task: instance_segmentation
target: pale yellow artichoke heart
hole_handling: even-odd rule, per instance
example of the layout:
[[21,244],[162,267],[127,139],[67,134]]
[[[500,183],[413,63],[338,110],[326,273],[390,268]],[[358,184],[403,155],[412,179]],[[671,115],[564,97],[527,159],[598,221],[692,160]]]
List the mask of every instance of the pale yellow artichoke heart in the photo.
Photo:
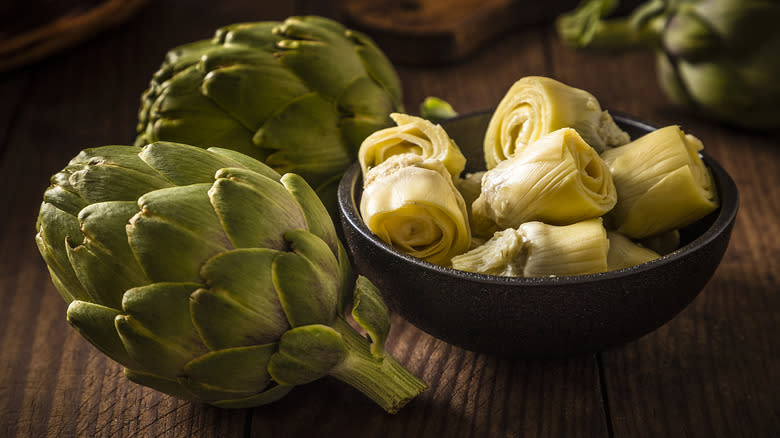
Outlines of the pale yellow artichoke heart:
[[517,228],[498,231],[484,244],[466,253],[452,258],[452,265],[455,269],[492,275],[534,277],[579,275],[606,271],[609,242],[601,218],[594,218],[564,226],[555,226],[536,221],[524,223]]
[[672,125],[651,132],[630,143],[603,153],[602,157],[609,167],[618,193],[618,201],[610,216],[610,224],[619,232],[635,239],[639,239],[687,226],[718,208],[718,201],[712,176],[699,155],[704,146],[697,138],[682,131],[679,126]]
[[551,78],[535,76],[527,76],[515,82],[502,99],[491,118],[484,139],[484,152],[487,168],[491,169],[502,161],[513,157],[527,145],[554,131],[564,127],[570,127],[576,129],[585,141],[600,153],[608,148],[624,144],[630,141],[628,134],[619,128],[607,111],[603,111],[597,99],[589,92],[569,86]]
[[407,153],[413,153],[427,159],[437,160],[443,163],[453,179],[457,179],[465,167],[466,159],[460,149],[441,126],[422,118],[400,113],[393,113],[389,116],[396,122],[397,126],[382,129],[371,134],[361,144],[358,155],[358,160],[364,175],[370,169],[382,163],[390,157]]
[[609,251],[607,257],[607,262],[608,270],[615,270],[629,267],[645,263],[660,257],[660,254],[644,246],[633,241],[629,238],[619,233],[612,231],[608,231],[607,236],[609,240]]
[[573,128],[563,128],[546,135],[521,150],[512,158],[501,162],[483,176],[480,196],[472,203],[472,231],[479,236],[488,236],[501,229],[514,228],[525,222],[540,221],[555,225],[565,225],[604,215],[616,204],[617,194],[608,168],[595,150],[587,144]]
[[367,172],[366,181],[360,205],[361,215],[368,228],[384,241],[400,250],[413,256],[439,265],[448,265],[452,257],[468,250],[471,240],[465,203],[453,183],[450,174],[441,162],[434,160],[426,160],[412,153],[392,157]]

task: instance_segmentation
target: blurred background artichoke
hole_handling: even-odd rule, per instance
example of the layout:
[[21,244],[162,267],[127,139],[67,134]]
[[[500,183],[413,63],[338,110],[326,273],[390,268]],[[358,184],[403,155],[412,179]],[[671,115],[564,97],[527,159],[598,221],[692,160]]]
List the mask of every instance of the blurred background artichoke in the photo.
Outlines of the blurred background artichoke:
[[389,113],[403,111],[401,84],[394,68],[382,51],[366,36],[327,18],[312,16],[289,17],[284,22],[258,22],[233,24],[218,30],[213,39],[194,42],[170,50],[142,97],[137,128],[137,147],[159,140],[179,142],[202,147],[223,147],[239,151],[264,162],[281,173],[293,172],[302,176],[318,193],[330,211],[334,213],[336,185],[344,170],[357,159],[357,151],[363,139],[374,130],[393,125]]
[[609,50],[646,49],[655,51],[660,85],[671,100],[709,117],[734,125],[759,130],[780,128],[780,9],[780,2],[773,0],[650,0],[639,6],[628,16],[608,17],[618,5],[618,0],[584,0],[575,10],[559,17],[556,23],[558,32],[563,41],[574,46]]

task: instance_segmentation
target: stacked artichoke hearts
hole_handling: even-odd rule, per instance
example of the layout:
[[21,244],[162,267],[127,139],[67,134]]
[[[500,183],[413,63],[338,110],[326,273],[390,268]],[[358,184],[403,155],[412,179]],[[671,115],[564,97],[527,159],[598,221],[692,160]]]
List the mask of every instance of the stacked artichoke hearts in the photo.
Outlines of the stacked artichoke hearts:
[[527,76],[515,82],[500,102],[489,124],[484,140],[484,151],[487,168],[490,169],[502,161],[513,157],[527,145],[554,131],[566,127],[575,129],[589,145],[599,152],[611,147],[627,143],[630,137],[618,127],[608,112],[602,110],[598,100],[590,93],[584,90],[575,88],[547,77]]
[[329,374],[358,387],[392,413],[425,387],[382,350],[389,323],[387,311],[373,286],[361,277],[355,289],[362,298],[352,312],[375,343],[371,345],[344,321],[343,309],[352,291],[350,266],[326,209],[311,188],[298,174],[281,175],[258,161],[234,151],[160,142],[145,147],[109,146],[85,150],[53,177],[38,216],[36,241],[57,288],[68,303],[68,321],[95,346],[122,365],[129,379],[184,399],[204,401],[222,407],[246,407],[269,403],[285,395],[292,387]]
[[471,239],[467,207],[460,192],[456,189],[453,179],[464,170],[465,159],[457,146],[448,136],[442,127],[420,118],[406,115],[393,114],[398,126],[375,132],[362,143],[359,155],[361,166],[364,170],[364,187],[360,208],[362,217],[367,226],[384,241],[413,256],[438,264],[447,265],[452,257],[468,249]]
[[[420,154],[416,159],[392,160],[394,164],[372,168],[362,162],[366,181],[360,213],[372,231],[404,252],[461,270],[494,275],[531,277],[589,274],[625,268],[650,261],[674,250],[679,242],[679,228],[692,224],[718,207],[712,176],[699,155],[702,143],[676,126],[662,128],[631,141],[591,94],[545,78],[531,77],[521,79],[511,88],[491,118],[483,143],[487,169],[462,176],[453,173],[457,201],[465,200],[467,228],[472,241],[466,252],[455,252],[464,245],[451,245],[447,254],[439,250],[435,259],[420,251],[422,239],[402,243],[395,235],[410,236],[414,229],[434,242],[431,224],[439,222],[414,216],[422,204],[434,204],[458,217],[449,179],[437,176],[438,184],[426,184],[410,177],[424,167],[436,176],[422,151],[439,158],[439,175],[444,175],[443,157],[450,155],[444,142],[436,154],[389,132],[375,134],[386,144],[385,156],[393,153]],[[391,206],[395,214],[377,221],[379,205]],[[386,177],[388,168],[401,169],[393,178]],[[360,147],[369,150],[371,137]],[[385,223],[397,228],[392,234]],[[402,152],[395,144],[407,144]],[[410,206],[403,210],[396,207],[402,204]],[[444,131],[436,135],[447,139]]]

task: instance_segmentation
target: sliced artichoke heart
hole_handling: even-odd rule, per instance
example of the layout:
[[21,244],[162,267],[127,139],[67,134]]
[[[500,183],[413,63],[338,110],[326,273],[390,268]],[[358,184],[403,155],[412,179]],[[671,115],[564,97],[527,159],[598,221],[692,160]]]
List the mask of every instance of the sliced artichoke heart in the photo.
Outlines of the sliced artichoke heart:
[[471,237],[465,203],[455,187],[449,174],[442,163],[434,160],[426,160],[412,153],[392,157],[367,173],[360,208],[363,219],[367,226],[384,241],[413,256],[438,264],[448,264],[452,256],[463,252],[468,248]]
[[572,87],[547,77],[529,76],[516,81],[502,99],[490,120],[484,140],[484,153],[488,170],[494,167],[500,162],[513,157],[529,144],[549,133],[564,127],[570,127],[576,130],[588,144],[599,152],[611,147],[627,143],[630,137],[617,126],[608,112],[602,110],[598,101],[590,92]]
[[696,221],[717,208],[718,200],[711,174],[699,155],[703,145],[697,138],[682,131],[679,126],[672,125],[651,132],[628,144],[603,153],[602,157],[610,168],[618,194],[618,201],[610,216],[610,222],[617,231],[635,239],[647,237],[686,226]]
[[359,150],[359,160],[364,175],[370,169],[380,164],[392,156],[408,153],[419,155],[426,159],[431,159],[441,161],[453,178],[457,179],[465,167],[466,160],[456,143],[452,140],[441,126],[419,117],[398,113],[393,113],[389,116],[396,122],[397,126],[383,129],[375,132],[367,137],[363,142]]
[[609,243],[601,218],[595,218],[564,226],[549,225],[538,221],[527,222],[517,227],[496,232],[491,239],[471,251],[453,258],[452,263],[454,269],[500,276],[535,277],[579,275],[607,271],[607,258]]
[[514,157],[503,161],[483,175],[480,196],[472,203],[472,220],[474,235],[489,236],[497,230],[517,227],[522,223],[536,220],[555,225],[564,225],[591,218],[601,216],[609,211],[616,203],[616,192],[609,169],[594,149],[589,146],[573,128],[562,128],[547,135],[527,146]]

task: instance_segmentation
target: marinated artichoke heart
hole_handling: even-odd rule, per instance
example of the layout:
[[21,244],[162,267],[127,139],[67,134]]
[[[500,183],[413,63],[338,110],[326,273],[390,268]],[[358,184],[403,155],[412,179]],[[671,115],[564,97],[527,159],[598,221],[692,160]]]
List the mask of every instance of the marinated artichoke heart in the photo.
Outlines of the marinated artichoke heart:
[[205,148],[215,146],[237,150],[264,162],[281,173],[292,172],[303,176],[336,215],[336,186],[344,171],[355,161],[361,141],[375,130],[391,126],[390,113],[403,110],[400,81],[391,63],[371,39],[332,20],[315,16],[294,16],[280,22],[273,21],[237,23],[218,29],[212,39],[188,43],[170,50],[142,96],[138,117],[136,145],[141,146],[160,140],[184,143]]
[[535,221],[525,223],[516,228],[509,228],[495,233],[492,238],[479,247],[452,259],[453,268],[465,271],[504,276],[530,277],[565,276],[603,272],[607,270],[607,261],[609,242],[601,218],[594,218],[564,226],[557,226]]
[[297,174],[280,175],[264,164],[236,151],[157,142],[142,148],[131,146],[108,146],[84,150],[51,179],[38,215],[36,242],[55,286],[68,304],[67,319],[91,344],[125,367],[125,375],[133,381],[186,400],[202,401],[220,407],[249,407],[274,402],[294,387],[329,374],[357,388],[390,412],[396,411],[426,387],[381,349],[388,334],[388,315],[375,288],[361,276],[353,287],[357,298],[352,313],[373,342],[360,335],[345,319],[344,311],[353,289],[349,260],[326,209],[312,188]]
[[651,132],[628,144],[606,151],[602,155],[612,174],[618,197],[617,203],[609,216],[610,227],[635,240],[683,227],[700,219],[718,207],[717,195],[711,174],[699,155],[699,151],[703,149],[702,143],[695,137],[682,131],[679,126],[672,125]]
[[608,270],[614,270],[626,268],[644,263],[660,257],[658,253],[635,242],[620,233],[608,231],[607,235],[609,242],[609,250],[607,260]]
[[539,221],[555,225],[564,225],[604,215],[615,205],[617,194],[608,168],[595,150],[587,144],[573,128],[561,128],[524,147],[512,158],[501,162],[483,176],[480,196],[472,203],[472,217],[473,233],[479,236],[489,236],[498,230],[517,227],[524,222]]
[[360,205],[360,211],[364,222],[379,238],[403,252],[435,264],[448,265],[452,257],[469,249],[471,238],[466,207],[461,195],[455,187],[450,174],[441,162],[434,160],[427,160],[416,154],[407,153],[393,156],[367,172],[364,177],[364,188]]
[[364,175],[373,167],[377,166],[392,156],[409,153],[416,154],[426,159],[438,160],[443,164],[455,180],[459,177],[465,167],[466,159],[458,147],[441,126],[419,117],[394,112],[391,116],[398,126],[383,129],[370,134],[362,143],[359,152],[359,161]]
[[618,127],[607,111],[603,111],[597,99],[587,91],[572,87],[547,77],[529,76],[516,81],[502,99],[490,120],[484,139],[484,152],[487,169],[492,169],[500,162],[513,157],[529,144],[558,129],[568,127],[575,129],[585,141],[599,153],[608,148],[624,144],[629,141],[629,136]]

